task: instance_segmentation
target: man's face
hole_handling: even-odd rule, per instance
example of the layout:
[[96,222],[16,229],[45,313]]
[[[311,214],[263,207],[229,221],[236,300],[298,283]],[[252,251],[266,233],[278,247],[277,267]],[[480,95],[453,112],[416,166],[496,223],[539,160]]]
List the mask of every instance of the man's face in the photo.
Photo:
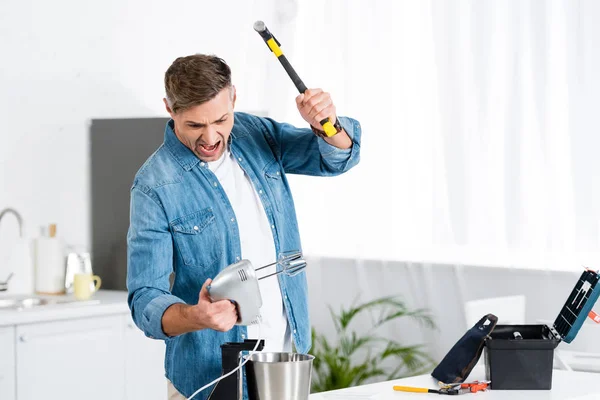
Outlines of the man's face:
[[234,122],[235,87],[223,89],[216,97],[207,102],[176,113],[172,112],[165,99],[167,110],[174,121],[175,133],[179,140],[196,154],[198,158],[205,162],[218,160],[225,150]]

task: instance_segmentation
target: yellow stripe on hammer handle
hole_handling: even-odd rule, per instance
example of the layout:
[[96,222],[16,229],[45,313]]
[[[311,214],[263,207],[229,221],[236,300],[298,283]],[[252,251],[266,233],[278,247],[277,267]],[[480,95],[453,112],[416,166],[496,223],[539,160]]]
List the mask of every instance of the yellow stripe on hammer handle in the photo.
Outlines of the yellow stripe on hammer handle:
[[337,130],[336,129],[331,122],[331,121],[328,120],[325,124],[322,125],[325,133],[328,137],[331,137],[337,134]]
[[396,391],[410,392],[421,393],[428,393],[429,391],[429,389],[425,388],[409,387],[405,386],[393,386],[393,389]]
[[282,51],[275,41],[274,38],[270,38],[269,40],[268,38],[267,44],[269,47],[277,57],[280,57],[283,53]]

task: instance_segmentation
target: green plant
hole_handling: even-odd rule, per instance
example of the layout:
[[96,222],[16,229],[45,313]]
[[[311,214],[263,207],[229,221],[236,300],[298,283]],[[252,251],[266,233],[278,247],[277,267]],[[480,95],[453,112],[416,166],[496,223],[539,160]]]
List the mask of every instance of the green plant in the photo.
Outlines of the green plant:
[[[330,309],[337,334],[337,343],[330,343],[325,336],[312,331],[313,345],[311,352],[314,356],[312,388],[313,393],[350,387],[378,380],[388,380],[423,373],[433,366],[433,359],[423,350],[422,345],[403,346],[400,342],[383,338],[376,332],[378,328],[387,323],[404,317],[412,318],[424,326],[435,329],[435,323],[425,309],[409,310],[403,302],[393,297],[385,297],[357,305],[353,305],[347,309],[341,308],[339,314]],[[349,329],[349,325],[357,316],[368,312],[373,319],[372,327],[362,336]],[[382,366],[383,362],[391,358],[398,363],[391,371],[386,371]],[[361,362],[352,361],[361,358],[363,353],[367,353]]]

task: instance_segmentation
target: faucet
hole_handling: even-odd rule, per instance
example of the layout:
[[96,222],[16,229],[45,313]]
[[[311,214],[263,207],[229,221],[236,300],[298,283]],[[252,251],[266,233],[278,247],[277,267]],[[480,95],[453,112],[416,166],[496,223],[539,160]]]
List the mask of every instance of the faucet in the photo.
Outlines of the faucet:
[[14,214],[17,219],[17,221],[19,225],[19,234],[22,239],[23,235],[23,220],[21,216],[15,209],[11,208],[6,208],[0,212],[0,222],[1,224],[3,218],[6,214],[10,213]]
[[[11,208],[6,208],[0,212],[0,224],[3,218],[6,214],[10,213],[14,214],[17,220],[19,227],[19,235],[22,239],[23,235],[23,220],[21,216],[15,209]],[[8,290],[8,284],[13,275],[12,271],[4,282],[0,282],[0,292]]]

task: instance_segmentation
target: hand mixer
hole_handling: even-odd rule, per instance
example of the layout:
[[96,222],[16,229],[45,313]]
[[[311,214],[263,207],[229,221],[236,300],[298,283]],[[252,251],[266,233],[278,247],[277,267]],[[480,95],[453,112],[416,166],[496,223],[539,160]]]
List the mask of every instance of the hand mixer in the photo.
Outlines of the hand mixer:
[[[255,269],[249,260],[244,259],[223,269],[213,280],[208,288],[209,294],[212,302],[228,299],[232,301],[236,306],[238,317],[237,325],[249,325],[255,323],[260,316],[260,308],[263,304],[258,281],[284,273],[289,276],[293,276],[298,274],[304,270],[306,266],[306,262],[302,257],[302,253],[297,251],[289,251],[281,253],[278,261]],[[275,272],[258,278],[256,272],[263,270],[274,265],[281,267]]]
[[[211,301],[228,300],[232,301],[236,306],[238,317],[237,325],[249,325],[253,323],[258,323],[260,339],[260,308],[263,304],[258,281],[283,273],[289,276],[294,276],[305,270],[306,262],[302,257],[302,253],[298,251],[288,251],[280,254],[278,261],[255,269],[249,260],[244,259],[223,269],[212,281],[208,288],[207,287]],[[253,352],[262,350],[265,341],[259,339],[251,341],[247,340],[243,343],[225,343],[222,347],[222,359],[223,375],[214,381],[197,390],[188,400],[192,399],[199,393],[216,383],[222,383],[215,386],[209,397],[212,400],[226,400],[235,399],[242,391],[242,376],[240,372],[236,375],[232,375],[237,371],[241,371],[241,367],[249,360],[239,363],[242,351],[249,350]],[[275,265],[281,268],[275,272],[259,277],[255,273]]]

